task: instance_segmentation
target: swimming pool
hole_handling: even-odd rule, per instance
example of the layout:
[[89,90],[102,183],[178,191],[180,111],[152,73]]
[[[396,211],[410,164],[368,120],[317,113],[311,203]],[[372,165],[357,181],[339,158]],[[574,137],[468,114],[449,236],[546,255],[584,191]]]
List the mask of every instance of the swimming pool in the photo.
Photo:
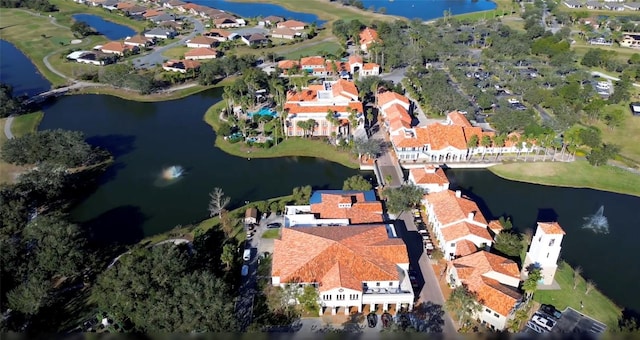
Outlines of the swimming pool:
[[248,112],[247,114],[249,118],[251,118],[255,115],[262,116],[270,116],[274,117],[277,116],[277,112],[276,111],[270,108],[264,107],[259,110],[255,112]]

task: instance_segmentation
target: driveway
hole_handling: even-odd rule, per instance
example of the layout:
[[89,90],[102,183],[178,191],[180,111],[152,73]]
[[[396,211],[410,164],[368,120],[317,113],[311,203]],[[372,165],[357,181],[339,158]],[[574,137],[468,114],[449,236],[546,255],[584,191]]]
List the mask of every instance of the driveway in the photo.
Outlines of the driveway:
[[398,68],[393,70],[389,73],[385,73],[381,75],[382,80],[392,81],[396,84],[400,83],[405,77],[405,74],[407,70],[407,66],[402,68]]
[[149,69],[154,67],[158,64],[162,64],[166,58],[162,54],[169,49],[178,46],[182,46],[186,44],[186,41],[191,39],[197,35],[204,32],[204,26],[202,22],[196,19],[191,17],[186,17],[194,26],[194,30],[188,35],[179,40],[169,44],[156,48],[148,54],[140,57],[133,60],[134,67],[138,68],[142,68]]

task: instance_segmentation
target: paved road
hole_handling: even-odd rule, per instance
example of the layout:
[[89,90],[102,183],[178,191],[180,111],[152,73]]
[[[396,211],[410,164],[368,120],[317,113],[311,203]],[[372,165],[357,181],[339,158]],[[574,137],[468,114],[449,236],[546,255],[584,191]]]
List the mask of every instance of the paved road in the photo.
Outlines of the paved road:
[[162,54],[169,49],[173,48],[173,47],[185,45],[187,40],[189,40],[196,36],[196,35],[204,32],[204,27],[203,23],[199,20],[192,17],[186,17],[194,26],[194,30],[188,35],[179,40],[164,46],[158,47],[148,54],[135,59],[132,62],[135,67],[148,69],[156,66],[156,64],[162,64],[166,58]]
[[392,81],[396,84],[401,83],[402,79],[406,78],[405,77],[405,74],[407,70],[407,67],[406,67],[394,69],[389,73],[385,73],[380,76],[384,80]]
[[11,127],[14,117],[12,114],[11,116],[9,116],[5,122],[4,129],[4,133],[7,139],[13,139],[14,137],[14,136],[11,130]]
[[[417,232],[418,230],[413,221],[413,217],[410,212],[406,212],[398,216],[398,221],[402,221],[396,227],[399,234],[403,239],[407,247],[411,263],[410,267],[418,271],[422,274],[423,282],[418,283],[424,283],[420,292],[416,292],[418,296],[418,303],[424,303],[428,301],[444,306],[445,301],[438,282],[438,278],[431,265],[430,260],[424,252],[421,236]],[[451,337],[457,334],[455,325],[449,314],[445,310],[443,332],[447,338]]]
[[[592,74],[590,75],[597,76],[610,80],[615,81],[619,81],[620,79],[603,73],[594,71],[590,73]],[[640,84],[635,83],[631,84],[635,87],[640,87]]]

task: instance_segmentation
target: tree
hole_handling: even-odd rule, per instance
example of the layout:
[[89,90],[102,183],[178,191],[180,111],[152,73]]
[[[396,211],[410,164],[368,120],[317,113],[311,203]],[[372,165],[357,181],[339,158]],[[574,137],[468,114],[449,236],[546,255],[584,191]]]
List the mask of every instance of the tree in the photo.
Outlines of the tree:
[[419,204],[424,195],[424,190],[417,186],[411,184],[409,185],[404,185],[395,188],[387,187],[382,193],[386,200],[387,209],[394,214],[399,214],[408,209],[411,209]]
[[602,141],[601,132],[597,127],[592,126],[579,130],[578,136],[584,145],[589,146],[587,147],[595,148],[601,145]]
[[532,298],[533,294],[537,291],[538,287],[538,282],[543,278],[541,273],[541,269],[532,265],[527,269],[528,274],[527,278],[523,283],[522,288],[525,293],[526,301]]
[[307,312],[312,313],[317,313],[319,309],[318,301],[319,297],[317,289],[311,285],[305,285],[301,294],[299,294],[297,298],[299,302]]
[[372,186],[370,182],[363,177],[359,175],[355,175],[353,176],[348,178],[344,181],[343,186],[343,190],[350,190],[367,191],[372,189]]
[[483,135],[480,141],[480,144],[483,148],[483,154],[482,159],[484,159],[486,152],[487,148],[489,148],[492,144],[493,143],[490,136],[486,135]]
[[575,290],[581,279],[581,275],[583,271],[581,266],[578,266],[574,268],[573,275],[573,283],[574,281],[573,289]]
[[585,295],[588,295],[590,291],[591,291],[596,288],[596,284],[595,282],[591,280],[587,280],[586,282],[586,286]]
[[220,257],[223,264],[225,264],[225,268],[228,270],[235,260],[236,248],[235,244],[227,243],[223,246],[223,250]]
[[220,218],[220,224],[221,228],[227,239],[231,238],[236,229],[240,223],[240,219],[235,218],[232,213],[223,208],[219,214]]
[[292,195],[294,200],[296,204],[306,204],[308,203],[311,196],[312,191],[312,187],[308,185],[307,186],[301,187],[295,187],[292,192]]
[[0,106],[0,118],[8,117],[9,115],[21,113],[22,109],[21,103],[19,99],[13,96],[13,89],[10,85],[0,82],[0,103],[3,103]]
[[230,202],[230,198],[224,196],[224,193],[222,189],[217,186],[210,194],[210,199],[209,208],[210,218],[219,215],[222,211]]
[[85,37],[89,35],[92,35],[96,33],[94,29],[89,25],[85,22],[81,21],[76,21],[71,25],[70,29],[74,36],[79,37]]
[[507,231],[502,231],[496,235],[494,247],[495,249],[508,256],[516,256],[520,255],[524,246],[521,234],[514,233]]
[[477,299],[477,295],[469,290],[465,284],[454,288],[445,304],[445,308],[451,313],[455,314],[463,329],[467,327],[476,313],[482,310],[482,307]]
[[46,280],[38,278],[31,278],[18,286],[7,293],[7,300],[9,308],[27,315],[37,315],[41,308],[47,305],[50,298],[51,283]]
[[512,229],[513,226],[511,221],[510,217],[508,217],[500,216],[498,220],[499,224],[502,226],[502,230],[504,231],[508,231]]
[[384,141],[377,139],[356,138],[353,142],[353,152],[359,155],[363,155],[369,158],[376,158],[382,151],[382,146]]

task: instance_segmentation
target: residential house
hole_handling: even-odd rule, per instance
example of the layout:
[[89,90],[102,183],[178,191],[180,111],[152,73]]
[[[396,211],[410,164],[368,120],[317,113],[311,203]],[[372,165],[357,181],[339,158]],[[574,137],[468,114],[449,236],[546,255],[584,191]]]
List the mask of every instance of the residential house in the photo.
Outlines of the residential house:
[[624,6],[627,9],[631,10],[636,11],[640,10],[640,3],[638,2],[631,2],[629,3],[625,3]]
[[131,17],[140,17],[148,10],[146,7],[134,5],[134,6],[123,9],[122,11]]
[[640,34],[625,34],[623,38],[619,43],[621,47],[635,48],[639,48],[640,46]]
[[304,205],[286,206],[284,216],[284,227],[317,226],[350,225],[380,223],[384,222],[383,213],[383,208],[381,202],[377,200],[375,191],[318,190],[312,193],[309,201],[310,205]]
[[76,62],[95,65],[97,66],[101,66],[112,63],[114,61],[111,55],[107,54],[97,51],[75,51],[65,57],[70,60],[75,60]]
[[129,8],[131,8],[135,6],[135,4],[134,3],[126,2],[119,2],[116,6],[117,9],[123,11]]
[[294,39],[301,34],[298,31],[284,27],[286,28],[277,28],[272,31],[271,32],[271,37],[274,38],[293,40]]
[[198,15],[198,13],[196,9],[202,7],[202,6],[192,3],[185,3],[187,4],[173,6],[175,7],[174,8],[183,13],[189,13],[194,15]]
[[450,183],[442,168],[431,165],[426,165],[423,167],[409,169],[409,176],[408,178],[411,183],[424,189],[426,193],[433,193],[448,190]]
[[245,19],[238,19],[231,17],[227,17],[223,18],[220,18],[213,20],[214,26],[217,28],[222,29],[235,28],[242,27],[246,26],[246,21],[243,20]]
[[286,28],[298,31],[303,30],[309,26],[305,23],[300,21],[294,20],[287,20],[280,22],[276,23],[276,27],[279,28]]
[[148,19],[149,20],[153,17],[158,16],[165,13],[161,10],[163,9],[155,9],[151,8],[153,9],[149,9],[142,15],[144,19]]
[[[297,91],[288,91],[284,110],[284,131],[289,136],[302,136],[306,135],[321,136],[331,136],[334,132],[338,138],[346,138],[364,133],[364,122],[363,105],[358,98],[358,91],[354,83],[346,80],[341,79],[337,81],[326,81],[320,85],[312,85]],[[312,119],[316,124],[311,130],[305,130],[298,124],[301,122],[307,122]],[[333,116],[328,119],[329,113]]]
[[380,74],[380,65],[373,63],[367,63],[363,62],[363,57],[356,55],[351,55],[348,59],[347,63],[349,72],[353,75],[358,75],[362,77],[367,76],[376,76]]
[[518,289],[520,278],[518,265],[512,260],[484,251],[480,251],[451,261],[447,267],[447,280],[452,287],[464,285],[472,292],[476,294],[478,302],[482,305],[482,310],[474,316],[480,320],[482,324],[494,330],[504,330],[507,325],[507,321],[511,319],[522,301],[522,296]]
[[178,22],[174,21],[163,21],[156,24],[160,27],[166,29],[170,29],[177,32],[178,30],[182,29],[182,24]]
[[359,35],[360,41],[359,40],[361,50],[366,53],[367,53],[370,46],[375,43],[381,43],[382,41],[379,37],[377,31],[371,28],[368,27],[361,31]]
[[257,33],[253,33],[255,34],[246,35],[242,36],[241,39],[244,43],[248,45],[248,46],[261,45],[268,44],[269,40],[265,35]]
[[341,309],[346,316],[352,311],[361,313],[364,305],[369,305],[371,311],[380,310],[389,310],[390,306],[395,306],[395,311],[404,308],[412,310],[414,302],[414,294],[408,274],[409,260],[406,246],[398,236],[392,224],[387,225],[343,226],[327,226],[282,228],[280,239],[274,240],[271,280],[273,286],[286,287],[291,284],[299,286],[310,285],[318,289],[321,316],[328,309],[334,316]]
[[476,203],[467,196],[462,195],[461,191],[456,191],[446,190],[425,195],[422,201],[425,207],[429,222],[432,224],[434,235],[438,241],[446,259],[450,260],[456,258],[465,256],[474,252],[478,249],[488,248],[492,245],[493,239],[488,230],[488,225],[487,221]]
[[136,46],[141,48],[145,48],[155,44],[155,42],[153,38],[148,38],[142,35],[136,35],[132,37],[128,37],[124,40],[124,44],[127,45],[132,46]]
[[228,31],[221,30],[215,29],[213,29],[209,31],[202,34],[205,36],[210,37],[218,41],[218,42],[222,42],[226,41],[231,40],[231,36],[235,34]]
[[557,222],[538,222],[536,230],[526,255],[522,270],[522,275],[525,279],[527,275],[530,264],[541,270],[542,278],[540,284],[547,285],[552,285],[558,265],[557,264],[561,250],[562,239],[566,233]]
[[163,4],[163,7],[170,9],[176,9],[181,6],[186,5],[187,3],[180,0],[169,0]]
[[280,22],[284,22],[284,18],[276,16],[267,16],[258,22],[259,25],[261,26],[265,26],[269,27],[275,25]]
[[612,46],[613,44],[613,40],[608,40],[603,37],[598,37],[600,38],[591,39],[588,41],[590,45],[608,46]]
[[214,59],[218,57],[220,53],[216,50],[211,48],[195,48],[186,52],[185,53],[185,59],[190,60]]
[[183,73],[186,73],[191,70],[196,71],[200,68],[201,65],[199,61],[195,60],[172,60],[163,64],[163,69],[167,71]]
[[370,76],[376,76],[380,75],[381,71],[381,66],[376,63],[365,63],[359,73],[359,76],[363,77]]
[[621,4],[617,4],[609,2],[607,2],[603,7],[604,9],[614,11],[624,11],[625,8],[626,7]]
[[156,23],[156,24],[164,22],[174,22],[176,19],[175,15],[168,13],[162,13],[162,14],[148,18],[153,22]]
[[106,0],[87,0],[87,3],[92,6],[94,7],[98,7],[102,5]]
[[295,60],[280,60],[282,61],[278,61],[277,67],[284,72],[286,72],[292,69],[299,69],[300,65],[299,61]]
[[117,10],[118,9],[117,5],[119,4],[119,0],[106,0],[100,5],[104,8],[111,11],[113,10]]
[[244,224],[256,224],[258,221],[258,212],[257,208],[253,207],[246,209],[244,220]]
[[186,41],[186,46],[190,48],[209,48],[217,46],[218,42],[217,40],[211,37],[205,36],[196,36],[196,37]]
[[604,3],[597,1],[587,1],[585,5],[586,8],[592,10],[598,10],[603,8],[604,4]]
[[583,4],[580,2],[576,0],[564,0],[563,2],[565,5],[566,6],[570,8],[578,8],[582,7]]
[[115,54],[120,56],[124,55],[127,51],[136,52],[140,49],[136,46],[128,45],[121,41],[111,41],[101,46],[100,49],[103,53]]
[[169,39],[174,37],[178,34],[175,30],[168,28],[163,28],[157,27],[145,32],[143,36],[150,38],[165,39]]

